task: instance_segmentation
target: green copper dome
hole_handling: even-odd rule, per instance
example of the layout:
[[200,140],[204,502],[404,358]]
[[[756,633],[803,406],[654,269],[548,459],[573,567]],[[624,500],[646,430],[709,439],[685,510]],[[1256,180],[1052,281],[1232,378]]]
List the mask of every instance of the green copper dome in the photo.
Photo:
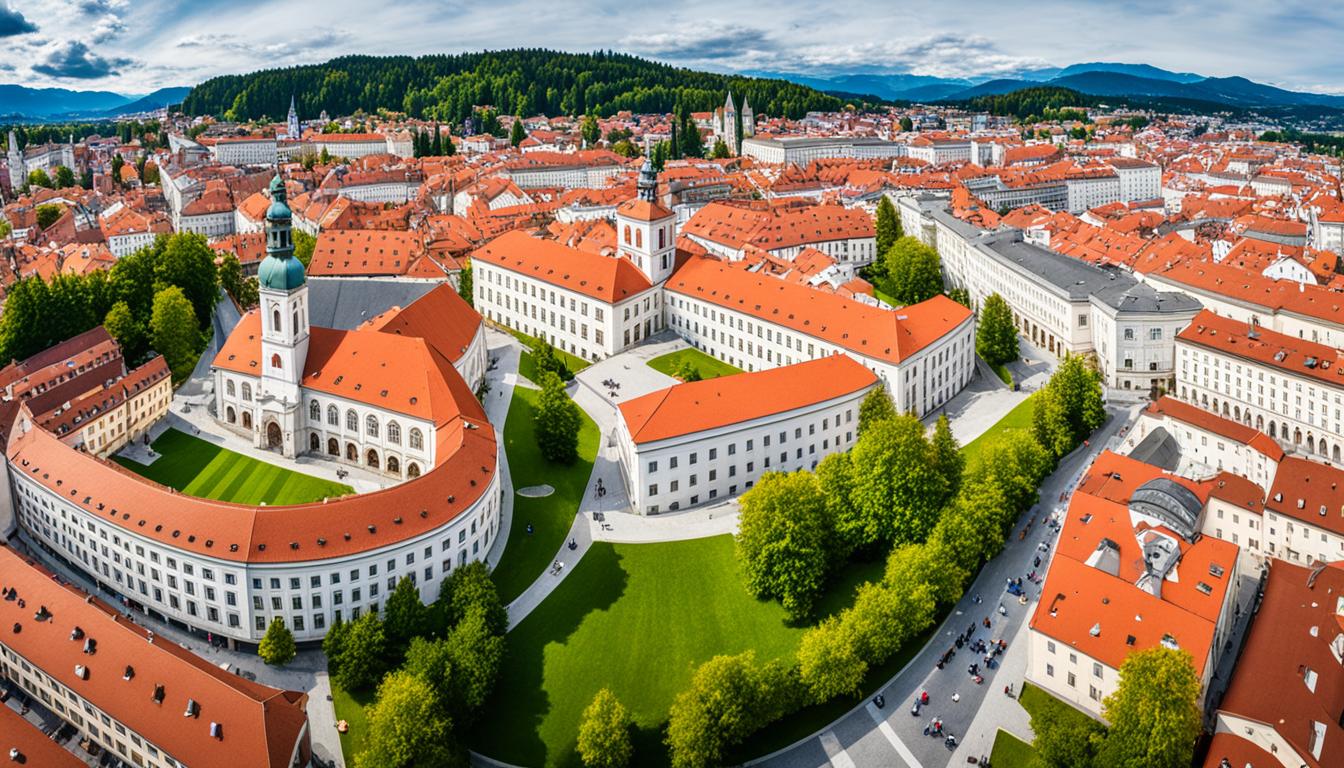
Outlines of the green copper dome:
[[269,190],[272,201],[266,213],[266,219],[273,221],[288,221],[292,218],[291,211],[287,204],[287,197],[284,182],[277,174],[270,183]]
[[301,262],[293,256],[293,244],[291,234],[291,212],[286,203],[286,194],[283,180],[278,175],[271,181],[269,189],[273,200],[267,212],[266,225],[267,257],[259,264],[258,276],[259,288],[287,292],[298,288],[306,282],[305,270]]
[[278,257],[273,254],[264,258],[259,266],[258,279],[260,288],[281,291],[291,291],[303,285],[306,280],[305,271],[301,262],[292,256]]

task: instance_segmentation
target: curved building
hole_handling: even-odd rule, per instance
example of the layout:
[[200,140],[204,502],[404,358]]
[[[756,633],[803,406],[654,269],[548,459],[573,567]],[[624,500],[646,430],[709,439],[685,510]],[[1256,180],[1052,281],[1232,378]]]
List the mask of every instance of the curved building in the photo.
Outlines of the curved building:
[[[250,506],[186,496],[68,445],[39,425],[22,401],[10,401],[6,452],[16,522],[46,552],[123,597],[127,606],[196,630],[251,644],[259,641],[272,618],[281,617],[299,641],[319,640],[334,621],[376,610],[399,579],[409,577],[430,600],[450,570],[487,555],[499,527],[500,492],[496,436],[481,406],[449,355],[479,355],[469,322],[429,323],[410,315],[401,322],[390,316],[350,331],[308,327],[306,282],[301,264],[293,257],[283,185],[272,183],[273,202],[268,212],[268,255],[261,268],[261,306],[244,317],[214,360],[217,416],[223,426],[250,434],[255,444],[288,456],[305,452],[354,462],[404,481],[379,491],[291,506]],[[439,325],[453,327],[446,338],[424,338]]]

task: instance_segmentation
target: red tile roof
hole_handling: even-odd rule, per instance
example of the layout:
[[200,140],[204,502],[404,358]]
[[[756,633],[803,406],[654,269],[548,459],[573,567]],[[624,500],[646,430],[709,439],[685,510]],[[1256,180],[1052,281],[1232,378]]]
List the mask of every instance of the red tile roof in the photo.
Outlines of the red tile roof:
[[[1167,529],[1132,523],[1127,501],[1141,484],[1164,476],[1194,491],[1202,503],[1207,501],[1209,487],[1164,473],[1160,468],[1106,451],[1099,455],[1073,494],[1039,601],[1030,627],[1113,668],[1118,668],[1130,652],[1159,645],[1167,635],[1192,655],[1197,672],[1204,673],[1226,592],[1235,573],[1238,546],[1206,535],[1191,544]],[[1160,599],[1135,585],[1144,571],[1143,538],[1161,533],[1177,541],[1182,553],[1174,571],[1179,577],[1163,580]],[[1086,563],[1104,539],[1117,544],[1119,554],[1117,576]],[[1221,578],[1210,575],[1211,564],[1225,569]],[[1203,582],[1211,588],[1206,595],[1196,585]]]
[[1251,325],[1218,315],[1207,309],[1200,312],[1177,337],[1180,341],[1214,350],[1276,369],[1293,376],[1315,379],[1334,387],[1344,387],[1344,352],[1329,346],[1293,337],[1260,327],[1256,331],[1258,338],[1248,338]]
[[608,257],[565,246],[550,240],[538,239],[521,230],[514,230],[501,235],[472,253],[472,260],[490,264],[612,304],[628,299],[651,289],[652,285],[644,274],[626,258]]
[[691,257],[665,283],[668,291],[744,313],[814,337],[860,355],[892,363],[899,363],[942,338],[972,317],[970,310],[942,295],[898,310],[885,310],[805,286],[745,271],[713,258]]
[[[51,574],[0,545],[0,569],[6,589],[17,590],[12,599],[0,599],[0,622],[7,628],[3,642],[42,671],[120,721],[183,764],[194,768],[285,767],[300,744],[306,752],[306,694],[256,684],[226,671],[173,642],[160,639],[103,602],[58,582]],[[197,715],[185,718],[188,699],[196,701]],[[212,722],[222,726],[222,738],[211,737]],[[155,688],[163,685],[163,703],[154,703]],[[34,615],[44,606],[50,617],[39,621]],[[95,643],[94,653],[84,653],[86,640]],[[81,676],[76,673],[77,664],[87,672]],[[84,639],[73,636],[77,628]]]
[[39,768],[86,768],[86,764],[72,753],[64,749],[33,724],[6,705],[0,705],[0,753],[9,758],[17,749],[18,761]]
[[[1281,560],[1272,559],[1262,599],[1219,710],[1262,723],[1276,730],[1293,748],[1299,758],[1290,761],[1315,768],[1344,765],[1344,734],[1339,715],[1344,708],[1344,671],[1331,646],[1339,641],[1344,624],[1340,601],[1344,598],[1344,570],[1337,562],[1314,570]],[[1313,758],[1310,748],[1312,729],[1317,722],[1326,728],[1319,760]],[[1315,675],[1314,692],[1306,684],[1307,673]],[[1223,755],[1210,750],[1210,760]],[[1244,763],[1233,761],[1234,768],[1243,768]],[[1262,763],[1277,768],[1279,761]]]
[[362,324],[360,329],[423,339],[433,350],[456,365],[482,327],[482,316],[461,298],[451,284],[445,283],[435,288],[404,308],[394,307]]
[[634,443],[641,444],[713,429],[784,413],[828,401],[871,388],[879,380],[873,372],[846,355],[836,354],[793,365],[678,384],[622,403],[618,408]]
[[1205,431],[1221,435],[1233,441],[1249,446],[1275,461],[1282,459],[1285,454],[1281,446],[1266,434],[1253,428],[1203,409],[1170,396],[1163,396],[1148,406],[1145,413],[1161,416],[1167,416],[1175,420],[1190,424]]

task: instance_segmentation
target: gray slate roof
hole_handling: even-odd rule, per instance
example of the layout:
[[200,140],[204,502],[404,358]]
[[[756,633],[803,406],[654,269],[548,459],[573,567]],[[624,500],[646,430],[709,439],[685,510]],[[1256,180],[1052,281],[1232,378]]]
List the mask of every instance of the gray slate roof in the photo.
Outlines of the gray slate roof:
[[395,306],[405,308],[440,284],[436,281],[356,278],[309,278],[310,325],[348,331]]

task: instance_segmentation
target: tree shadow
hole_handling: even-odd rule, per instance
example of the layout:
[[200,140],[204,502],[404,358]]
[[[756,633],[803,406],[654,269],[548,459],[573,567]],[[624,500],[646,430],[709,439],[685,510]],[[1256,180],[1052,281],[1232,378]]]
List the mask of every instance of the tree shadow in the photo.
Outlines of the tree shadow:
[[521,766],[579,765],[572,749],[565,755],[550,754],[538,731],[553,706],[544,686],[546,648],[552,644],[565,646],[591,612],[609,610],[624,594],[629,578],[619,555],[611,544],[600,542],[594,544],[566,578],[530,615],[507,635],[506,654],[495,690],[478,718],[470,741],[474,750],[493,758]]

